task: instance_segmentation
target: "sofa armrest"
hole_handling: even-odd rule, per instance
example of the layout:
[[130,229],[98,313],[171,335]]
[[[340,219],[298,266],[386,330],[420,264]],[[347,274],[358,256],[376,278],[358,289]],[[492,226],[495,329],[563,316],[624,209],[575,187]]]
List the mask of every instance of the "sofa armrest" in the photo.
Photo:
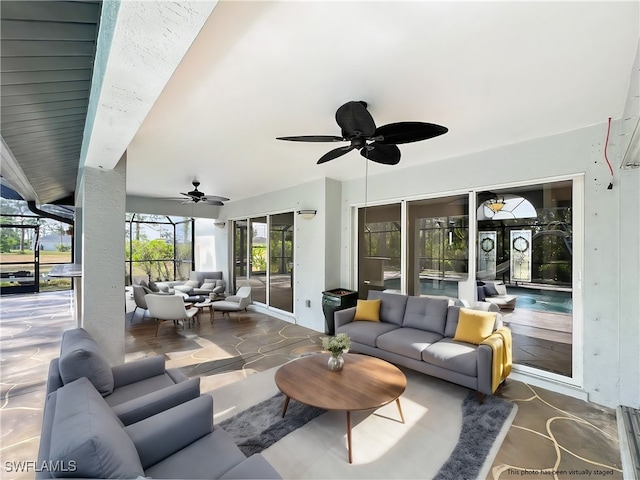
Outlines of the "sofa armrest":
[[141,396],[113,407],[113,410],[125,426],[135,423],[179,405],[199,397],[200,395],[200,376],[193,379],[170,386]]
[[46,391],[45,397],[46,396],[60,388],[64,385],[63,381],[60,375],[59,368],[59,360],[60,359],[56,358],[51,361],[49,367],[47,380]]
[[189,379],[180,369],[176,368],[170,368],[172,369],[167,369],[165,372],[176,384],[179,383],[187,381]]
[[165,360],[163,356],[154,356],[112,367],[112,371],[114,380],[114,388],[116,388],[143,380],[155,376],[165,374]]
[[489,395],[493,394],[492,387],[492,363],[493,353],[490,346],[482,344],[478,346],[477,353],[478,385],[477,390],[481,393]]
[[142,466],[146,469],[212,432],[213,428],[213,399],[210,395],[204,394],[199,397],[141,421],[125,427],[125,431],[132,440],[137,450]]
[[355,316],[356,307],[350,307],[345,309],[334,311],[334,321],[335,329],[338,329],[340,327],[352,322]]

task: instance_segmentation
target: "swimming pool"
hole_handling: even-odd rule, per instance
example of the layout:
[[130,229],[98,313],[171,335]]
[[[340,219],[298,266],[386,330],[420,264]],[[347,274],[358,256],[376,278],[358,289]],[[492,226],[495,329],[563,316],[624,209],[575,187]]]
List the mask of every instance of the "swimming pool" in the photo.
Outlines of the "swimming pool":
[[507,287],[508,294],[517,296],[516,304],[516,308],[540,311],[571,314],[572,312],[572,293],[566,291],[546,290],[529,288],[515,287]]

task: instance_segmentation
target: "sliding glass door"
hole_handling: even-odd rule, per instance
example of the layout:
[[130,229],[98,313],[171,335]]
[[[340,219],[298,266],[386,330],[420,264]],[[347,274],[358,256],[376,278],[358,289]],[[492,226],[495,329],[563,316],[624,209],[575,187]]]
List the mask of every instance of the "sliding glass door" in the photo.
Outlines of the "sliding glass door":
[[250,257],[249,280],[251,287],[252,300],[256,302],[267,303],[266,293],[267,277],[267,246],[268,230],[266,217],[258,217],[249,220],[249,231],[251,232],[250,241]]
[[535,369],[535,374],[578,385],[582,376],[581,337],[574,332],[581,332],[581,297],[576,295],[582,255],[581,243],[573,240],[581,238],[582,178],[576,177],[570,179],[471,191],[467,193],[435,198],[405,201],[358,209],[357,248],[357,285],[360,297],[365,299],[370,289],[388,290],[411,295],[441,295],[462,299],[474,305],[478,302],[496,304],[513,335],[514,364],[522,370]]
[[458,282],[467,278],[468,274],[468,194],[441,198],[407,202],[408,234],[408,291],[410,295],[443,295],[458,298]]
[[399,292],[402,287],[401,250],[401,203],[388,205],[359,208],[358,223],[358,289],[360,298],[367,298],[368,290],[394,290]]
[[248,220],[239,220],[234,222],[234,235],[233,244],[234,260],[233,291],[235,292],[239,287],[238,281],[247,278],[248,260],[248,249],[247,230]]
[[293,248],[294,216],[293,212],[270,215],[269,254],[269,305],[284,311],[293,313]]
[[243,284],[249,284],[252,289],[252,301],[287,312],[293,313],[294,305],[293,283],[294,219],[294,212],[281,213],[233,221],[234,228],[233,247],[235,267],[232,280],[235,288]]
[[514,363],[568,377],[573,375],[573,244],[574,234],[572,180],[479,192],[477,196],[477,216],[478,234],[477,279],[479,300],[498,304],[502,314],[512,331],[514,344]]

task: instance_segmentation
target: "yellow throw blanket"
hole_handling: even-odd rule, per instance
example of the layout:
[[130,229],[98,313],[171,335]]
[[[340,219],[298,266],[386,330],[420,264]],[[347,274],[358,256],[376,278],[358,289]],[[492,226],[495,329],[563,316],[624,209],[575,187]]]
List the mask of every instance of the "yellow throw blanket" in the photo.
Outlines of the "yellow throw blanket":
[[492,352],[492,392],[494,393],[501,381],[507,378],[511,371],[512,367],[512,338],[510,329],[507,327],[502,327],[495,331],[492,335],[485,339],[482,344],[491,346]]

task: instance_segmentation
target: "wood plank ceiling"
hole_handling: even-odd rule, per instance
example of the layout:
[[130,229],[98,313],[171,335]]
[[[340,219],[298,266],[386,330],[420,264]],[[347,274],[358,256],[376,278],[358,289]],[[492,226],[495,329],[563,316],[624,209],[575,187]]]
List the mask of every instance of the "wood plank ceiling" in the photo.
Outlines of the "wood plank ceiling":
[[73,202],[90,91],[101,7],[101,1],[2,1],[0,5],[1,24],[0,43],[0,66],[1,134],[31,186],[36,198],[24,198],[29,192],[19,191],[25,200],[37,200],[41,203]]

